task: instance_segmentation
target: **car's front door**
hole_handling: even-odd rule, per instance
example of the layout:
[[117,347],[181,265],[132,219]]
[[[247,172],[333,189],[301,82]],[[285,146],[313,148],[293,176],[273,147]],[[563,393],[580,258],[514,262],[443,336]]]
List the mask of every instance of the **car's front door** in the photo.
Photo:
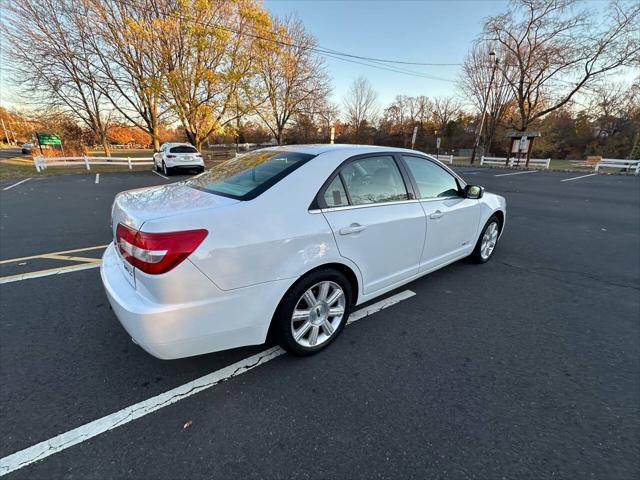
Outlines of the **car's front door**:
[[436,163],[424,157],[409,155],[401,155],[410,174],[413,178],[419,198],[427,219],[427,229],[426,240],[420,264],[420,272],[431,270],[472,251],[475,244],[480,214],[478,200],[465,198],[458,180],[444,168]]
[[329,184],[321,193],[321,204],[324,214],[332,229],[341,255],[353,261],[360,270],[363,281],[363,293],[368,295],[417,274],[425,237],[426,222],[423,210],[417,200],[413,200],[394,157],[390,154],[359,156],[346,163],[336,174]]

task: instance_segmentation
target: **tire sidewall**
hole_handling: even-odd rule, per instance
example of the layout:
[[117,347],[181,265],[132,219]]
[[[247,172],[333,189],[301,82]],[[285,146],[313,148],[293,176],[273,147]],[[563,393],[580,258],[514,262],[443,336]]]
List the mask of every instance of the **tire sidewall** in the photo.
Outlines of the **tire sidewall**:
[[[309,356],[326,348],[333,343],[345,327],[351,312],[353,295],[351,286],[346,276],[337,270],[325,269],[309,273],[295,283],[284,296],[277,309],[272,322],[274,336],[280,345],[292,354],[300,356]],[[306,290],[323,281],[331,281],[340,285],[346,297],[345,310],[342,320],[332,337],[322,344],[311,348],[300,345],[296,342],[291,331],[291,317],[298,302]]]
[[[501,223],[499,217],[494,213],[487,221],[482,229],[473,252],[472,255],[473,260],[478,263],[485,263],[489,261],[494,256],[497,246],[500,235],[501,229]],[[486,259],[482,258],[480,251],[483,237],[489,225],[494,222],[496,222],[498,227],[499,232],[495,247],[491,253]]]

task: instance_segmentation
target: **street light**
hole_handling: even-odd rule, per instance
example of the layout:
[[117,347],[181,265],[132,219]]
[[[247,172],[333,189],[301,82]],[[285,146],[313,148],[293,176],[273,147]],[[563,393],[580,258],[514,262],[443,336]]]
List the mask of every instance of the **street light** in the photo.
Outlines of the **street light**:
[[492,61],[494,60],[492,70],[488,87],[483,102],[483,107],[481,117],[481,121],[477,133],[473,148],[472,153],[470,164],[474,163],[481,136],[484,123],[486,110],[489,96],[497,67],[499,62],[496,54],[495,50],[492,49],[489,54]]

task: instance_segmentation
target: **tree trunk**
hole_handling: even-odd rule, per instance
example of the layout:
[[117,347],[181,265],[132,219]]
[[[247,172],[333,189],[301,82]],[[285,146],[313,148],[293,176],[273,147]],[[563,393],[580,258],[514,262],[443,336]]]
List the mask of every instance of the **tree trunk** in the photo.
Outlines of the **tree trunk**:
[[105,155],[105,157],[111,157],[111,151],[107,136],[105,133],[101,133],[100,138],[101,136],[101,141]]
[[277,136],[277,141],[278,145],[282,145],[283,143],[284,138],[283,131],[284,130],[282,127],[278,127]]
[[159,128],[157,124],[155,124],[151,126],[151,133],[152,141],[154,152],[158,152],[160,148]]

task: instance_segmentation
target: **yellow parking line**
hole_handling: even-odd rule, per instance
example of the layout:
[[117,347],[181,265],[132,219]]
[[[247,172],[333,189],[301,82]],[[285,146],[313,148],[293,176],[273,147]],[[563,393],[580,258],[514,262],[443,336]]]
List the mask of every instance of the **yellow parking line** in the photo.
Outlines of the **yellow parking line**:
[[[69,250],[56,252],[46,253],[31,256],[9,259],[0,261],[0,265],[5,264],[12,263],[41,258],[45,258],[51,255],[64,255],[64,254],[88,251],[106,248],[109,245],[98,245],[100,246],[88,247],[82,248]],[[91,259],[92,262],[97,259]]]
[[65,267],[55,268],[20,274],[2,277],[0,277],[0,284],[8,283],[47,276],[67,273],[99,267],[101,265],[101,261],[94,263],[85,263],[78,265],[74,265]]
[[90,263],[98,263],[101,261],[99,258],[95,258],[76,256],[70,256],[55,254],[47,254],[40,257],[40,258],[60,260],[66,261],[70,261]]

